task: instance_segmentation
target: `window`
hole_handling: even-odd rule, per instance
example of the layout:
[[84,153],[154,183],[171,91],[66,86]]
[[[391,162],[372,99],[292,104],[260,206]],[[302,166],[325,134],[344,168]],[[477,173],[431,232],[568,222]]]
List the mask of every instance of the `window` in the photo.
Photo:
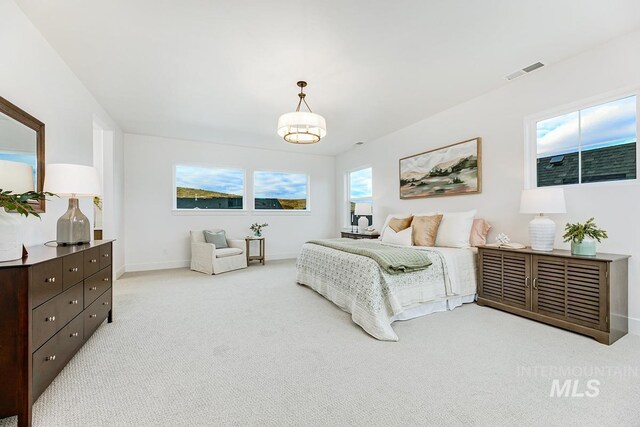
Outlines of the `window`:
[[238,169],[230,169],[211,167],[177,165],[175,168],[176,208],[184,210],[206,209],[211,210],[224,210],[228,209],[237,210],[243,209],[245,171]]
[[[366,168],[350,172],[348,178],[349,210],[349,225],[357,225],[358,219],[354,214],[356,203],[367,203],[372,205],[372,168]],[[370,224],[372,224],[372,215],[367,215]]]
[[309,206],[308,199],[308,175],[299,173],[256,171],[254,174],[254,208],[257,210],[294,210],[301,211],[308,210]]
[[636,140],[637,132],[636,95],[623,98],[571,112],[536,122],[536,174],[538,187],[596,182],[637,179]]

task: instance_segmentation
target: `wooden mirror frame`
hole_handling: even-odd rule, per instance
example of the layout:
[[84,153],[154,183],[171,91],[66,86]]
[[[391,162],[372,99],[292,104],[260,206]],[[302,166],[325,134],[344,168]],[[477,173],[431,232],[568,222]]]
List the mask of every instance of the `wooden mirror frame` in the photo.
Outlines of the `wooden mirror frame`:
[[[0,97],[0,112],[28,127],[36,132],[36,145],[37,175],[36,192],[42,192],[44,187],[45,163],[45,124],[5,99],[6,98]],[[46,201],[42,200],[40,201],[30,201],[37,213],[45,213]]]

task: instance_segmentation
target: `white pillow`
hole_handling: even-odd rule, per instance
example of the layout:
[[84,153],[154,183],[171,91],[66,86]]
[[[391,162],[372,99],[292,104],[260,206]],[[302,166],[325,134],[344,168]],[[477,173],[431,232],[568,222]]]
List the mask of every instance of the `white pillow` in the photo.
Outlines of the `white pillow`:
[[388,215],[380,232],[381,235],[380,235],[379,239],[382,240],[384,236],[385,232],[385,231],[388,227],[389,222],[394,218],[403,219],[408,218],[412,216],[412,214],[400,213],[398,214],[390,214]]
[[460,248],[465,248],[470,247],[469,239],[474,217],[477,211],[475,209],[470,211],[462,212],[444,213],[438,229],[436,240],[436,246]]
[[389,227],[382,237],[382,243],[403,246],[412,246],[412,227],[409,227],[401,231],[396,233],[393,229]]

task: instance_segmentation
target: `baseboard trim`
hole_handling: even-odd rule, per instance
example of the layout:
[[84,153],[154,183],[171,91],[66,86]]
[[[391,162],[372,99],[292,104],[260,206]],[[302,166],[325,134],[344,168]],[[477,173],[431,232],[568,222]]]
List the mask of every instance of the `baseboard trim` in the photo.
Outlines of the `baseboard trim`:
[[125,272],[135,272],[148,271],[169,269],[189,267],[191,261],[187,260],[182,261],[177,261],[157,262],[149,263],[129,264],[125,265]]
[[[190,260],[184,260],[180,261],[154,262],[150,263],[128,264],[123,267],[123,273],[118,273],[118,277],[125,272],[137,272],[159,270],[181,268],[190,267]],[[267,254],[266,261],[277,260],[296,259],[299,253],[295,252],[288,253],[271,254]]]
[[638,335],[640,336],[640,319],[630,318],[628,319],[629,325],[629,334]]
[[267,254],[266,259],[267,261],[272,260],[296,259],[300,253],[296,252],[292,252],[290,253],[269,254]]
[[125,272],[125,265],[122,265],[121,267],[116,270],[115,271],[115,276],[116,280],[120,278]]

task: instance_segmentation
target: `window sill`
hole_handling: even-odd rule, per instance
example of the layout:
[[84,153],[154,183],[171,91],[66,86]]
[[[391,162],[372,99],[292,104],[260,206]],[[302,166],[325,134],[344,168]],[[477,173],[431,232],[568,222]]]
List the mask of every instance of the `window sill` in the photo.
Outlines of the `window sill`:
[[283,209],[271,210],[263,209],[255,210],[255,209],[251,211],[252,215],[259,216],[271,216],[275,215],[278,216],[282,215],[289,216],[287,215],[300,216],[306,216],[311,215],[311,210],[289,210]]
[[549,186],[538,187],[537,185],[530,188],[562,188],[566,190],[569,189],[594,188],[603,187],[619,187],[636,186],[640,185],[640,179],[636,179],[609,181],[593,182],[570,184],[564,184]]
[[215,210],[211,209],[195,209],[191,210],[187,209],[172,209],[172,215],[175,216],[241,216],[246,215],[249,213],[247,210],[219,209]]

